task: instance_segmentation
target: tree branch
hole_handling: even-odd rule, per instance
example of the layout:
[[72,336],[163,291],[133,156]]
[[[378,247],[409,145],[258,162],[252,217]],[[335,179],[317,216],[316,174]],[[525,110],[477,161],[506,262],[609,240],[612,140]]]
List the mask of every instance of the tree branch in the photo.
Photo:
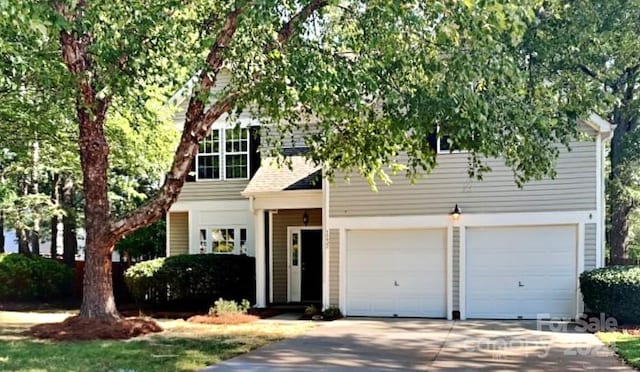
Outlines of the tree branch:
[[293,15],[289,21],[285,23],[278,34],[278,42],[282,44],[286,43],[295,32],[299,30],[300,26],[313,14],[320,9],[328,5],[328,0],[313,0],[302,8],[297,14]]
[[[176,200],[183,186],[193,160],[197,153],[199,141],[205,136],[214,122],[234,107],[241,93],[232,93],[217,101],[205,112],[204,108],[205,102],[200,95],[205,94],[207,97],[224,62],[224,50],[231,42],[237,28],[239,17],[251,2],[242,7],[235,10],[228,14],[224,25],[216,37],[216,41],[206,59],[208,70],[201,72],[199,86],[190,99],[185,122],[180,142],[176,150],[173,163],[158,194],[146,203],[118,221],[113,221],[110,227],[111,231],[118,239],[128,233],[153,222],[165,214]],[[283,25],[278,35],[278,41],[280,45],[286,44],[299,28],[314,12],[328,5],[328,0],[314,0],[304,7],[287,22]]]

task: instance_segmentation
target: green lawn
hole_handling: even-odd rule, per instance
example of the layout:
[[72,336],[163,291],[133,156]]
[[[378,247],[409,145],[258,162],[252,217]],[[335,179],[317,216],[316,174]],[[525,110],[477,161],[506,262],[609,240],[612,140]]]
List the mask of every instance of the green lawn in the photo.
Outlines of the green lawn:
[[640,368],[640,336],[629,335],[629,334],[618,332],[601,332],[597,334],[598,338],[606,344],[612,346],[612,347],[626,363],[635,368]]
[[272,342],[301,334],[312,326],[308,323],[256,323],[228,326],[191,324],[183,321],[167,320],[159,320],[165,331],[161,333],[125,341],[56,342],[37,340],[23,333],[34,323],[64,319],[68,314],[32,314],[0,312],[0,371],[116,371],[120,372],[147,371],[193,371],[249,351]]

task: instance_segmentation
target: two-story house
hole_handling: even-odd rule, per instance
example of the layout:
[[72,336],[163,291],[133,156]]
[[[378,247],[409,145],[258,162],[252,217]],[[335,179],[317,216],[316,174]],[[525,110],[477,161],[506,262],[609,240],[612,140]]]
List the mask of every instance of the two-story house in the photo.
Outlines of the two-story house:
[[[278,168],[259,156],[260,139],[255,135],[257,122],[242,116],[240,129],[232,127],[223,120],[216,122],[209,137],[202,143],[194,165],[194,173],[167,216],[167,254],[247,254],[256,257],[256,306],[291,303],[321,303],[323,307],[336,306],[347,316],[376,316],[515,319],[545,317],[573,317],[583,309],[577,280],[580,272],[604,265],[604,208],[603,145],[612,132],[609,123],[594,115],[578,124],[588,138],[571,144],[572,151],[563,150],[557,161],[557,178],[529,182],[522,188],[516,187],[511,169],[498,159],[490,161],[492,171],[481,181],[468,178],[466,153],[443,151],[438,155],[438,166],[430,175],[414,184],[403,176],[392,177],[393,183],[373,192],[365,180],[353,177],[348,184],[339,177],[333,185],[321,179],[321,167],[309,165],[299,153],[302,142],[295,138],[285,146],[291,155],[291,167]],[[181,122],[185,116],[178,115],[176,121]]]

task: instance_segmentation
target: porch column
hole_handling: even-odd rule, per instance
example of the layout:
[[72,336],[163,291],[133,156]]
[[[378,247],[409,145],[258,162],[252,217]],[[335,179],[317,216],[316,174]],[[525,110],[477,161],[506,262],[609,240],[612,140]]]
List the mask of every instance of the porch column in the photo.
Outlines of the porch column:
[[266,306],[266,281],[265,258],[266,257],[265,250],[265,234],[264,227],[265,229],[264,209],[256,209],[254,212],[254,228],[255,234],[254,238],[255,246],[255,259],[256,281],[256,306],[261,308]]

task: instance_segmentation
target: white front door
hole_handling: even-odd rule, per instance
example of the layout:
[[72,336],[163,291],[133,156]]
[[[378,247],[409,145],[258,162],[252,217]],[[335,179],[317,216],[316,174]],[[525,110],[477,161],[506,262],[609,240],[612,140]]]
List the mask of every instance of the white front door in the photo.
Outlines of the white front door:
[[576,309],[575,305],[577,289],[577,227],[573,225],[556,226],[492,227],[474,228],[466,228],[466,314],[467,318],[526,319],[535,319],[538,315],[556,317],[571,317],[575,315]]
[[348,231],[346,253],[347,251],[346,308],[347,315],[360,316],[438,317],[446,317],[446,233],[444,229],[432,230],[356,230]]

